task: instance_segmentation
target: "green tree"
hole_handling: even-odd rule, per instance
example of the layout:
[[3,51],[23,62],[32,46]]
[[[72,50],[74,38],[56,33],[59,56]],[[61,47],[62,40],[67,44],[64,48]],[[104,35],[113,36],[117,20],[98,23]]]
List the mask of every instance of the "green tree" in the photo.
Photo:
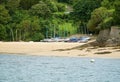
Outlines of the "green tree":
[[6,9],[4,5],[0,5],[0,40],[6,40],[7,34],[6,29],[7,31],[6,26],[9,22],[10,22],[11,18],[9,14],[7,9]]
[[[15,41],[21,41],[19,40],[28,41],[32,40],[35,41],[39,41],[45,37],[46,35],[46,38],[50,37],[61,36],[59,35],[63,36],[62,34],[68,35],[71,34],[73,34],[75,32],[75,28],[72,26],[73,22],[73,21],[71,18],[69,13],[65,13],[67,10],[68,5],[70,9],[71,6],[72,8],[71,4],[77,3],[77,0],[63,0],[65,1],[59,0],[59,3],[58,0],[0,0],[0,40]],[[64,32],[64,33],[62,32],[63,30]],[[80,18],[79,20],[81,20]],[[63,29],[64,27],[64,31]],[[59,33],[63,33],[61,34]]]
[[7,24],[9,22],[11,17],[10,16],[7,9],[4,7],[6,6],[0,5],[0,24]]
[[108,9],[113,9],[114,7],[115,1],[117,0],[103,0],[101,3],[102,7],[104,7]]
[[20,7],[26,10],[30,9],[33,5],[37,4],[40,0],[20,0]]
[[32,17],[21,21],[20,24],[19,23],[17,27],[20,28],[20,36],[19,34],[20,39],[18,40],[31,41],[29,40],[37,41],[41,41],[39,40],[43,39],[44,36],[43,35],[41,29],[42,29],[40,23],[40,19],[38,17],[34,16],[32,16]]
[[79,0],[58,0],[58,2],[66,3],[71,4],[73,4]]
[[64,12],[65,10],[65,5],[61,3],[58,3],[56,4],[59,12]]
[[73,9],[74,7],[74,11],[73,14],[75,18],[75,19],[80,20],[86,22],[90,19],[91,13],[94,9],[99,7],[100,5],[101,0],[80,0],[74,5]]
[[31,21],[27,19],[22,21],[21,20],[20,25],[22,29],[22,34],[21,32],[22,36],[21,34],[21,39],[26,41],[29,37],[29,30],[31,23]]
[[75,24],[78,24],[78,29],[77,27],[78,33],[88,33],[87,27],[86,24],[90,18],[91,14],[92,11],[96,8],[100,7],[101,0],[79,0],[74,4],[73,8],[73,12],[71,12],[71,17],[75,20]]
[[44,35],[42,33],[42,29],[41,31],[42,28],[40,24],[40,21],[38,17],[32,17],[31,20],[31,24],[29,30],[29,37],[31,37],[31,40],[35,41],[39,41],[44,38]]
[[48,6],[46,6],[48,5],[41,1],[37,4],[32,6],[32,8],[30,10],[31,14],[34,15],[45,18],[47,18],[51,16],[51,12]]
[[6,38],[6,33],[7,35],[6,30],[6,29],[4,25],[0,24],[0,41],[3,40],[7,39]]
[[91,18],[88,23],[87,26],[91,31],[98,31],[102,29],[110,28],[110,27],[112,24],[113,19],[112,14],[113,16],[114,9],[110,10],[105,9],[107,8],[102,7],[95,9],[92,13]]
[[59,33],[60,36],[64,37],[69,36],[75,34],[76,34],[77,29],[76,28],[76,27],[71,24],[73,23],[65,23],[67,22],[64,23],[59,25],[59,29],[57,33]]
[[51,12],[58,12],[57,2],[53,1],[55,0],[50,1],[52,0],[44,0],[46,1],[43,0],[47,5],[49,8]]
[[8,9],[10,14],[12,15],[14,12],[15,11],[19,8],[19,6],[20,0],[8,0],[6,4],[6,8]]
[[20,26],[21,22],[22,21],[28,19],[30,17],[28,13],[24,10],[18,10],[14,11],[14,13],[11,18],[13,19],[9,22],[8,26],[9,24],[8,29],[10,32],[9,34],[11,35],[10,38],[11,41],[16,41],[21,40],[21,35],[22,37],[21,32],[23,31],[23,27]]
[[114,16],[114,24],[116,25],[120,25],[120,1],[118,0],[115,2],[115,10],[113,18]]
[[3,4],[7,2],[7,0],[0,0],[0,4]]

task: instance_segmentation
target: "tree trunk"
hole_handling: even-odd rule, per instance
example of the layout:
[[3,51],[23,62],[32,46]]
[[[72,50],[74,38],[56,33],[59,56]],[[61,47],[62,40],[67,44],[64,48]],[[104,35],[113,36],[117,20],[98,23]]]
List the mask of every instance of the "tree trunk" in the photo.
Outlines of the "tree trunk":
[[12,29],[10,29],[11,31],[11,33],[12,41],[16,40],[14,38],[14,33]]
[[18,41],[18,34],[17,36],[18,30],[16,28],[16,41]]
[[22,37],[21,33],[21,30],[19,30],[19,41],[21,41],[21,35]]

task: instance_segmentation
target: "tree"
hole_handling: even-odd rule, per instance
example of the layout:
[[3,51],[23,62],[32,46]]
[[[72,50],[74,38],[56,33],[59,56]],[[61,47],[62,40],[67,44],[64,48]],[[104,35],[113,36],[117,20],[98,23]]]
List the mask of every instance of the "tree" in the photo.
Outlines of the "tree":
[[12,20],[10,21],[7,27],[9,27],[7,29],[11,32],[9,34],[11,35],[10,38],[11,36],[10,40],[12,41],[16,41],[21,40],[21,35],[22,37],[21,32],[23,31],[23,27],[20,26],[20,25],[22,21],[27,19],[30,18],[29,14],[27,14],[29,13],[24,10],[18,10],[14,11],[14,13],[11,17]]
[[6,38],[6,27],[5,29],[4,25],[0,24],[0,41],[3,40],[7,39]]
[[11,17],[10,16],[7,9],[4,7],[6,6],[0,5],[0,24],[7,24],[9,22]]
[[57,3],[56,5],[58,9],[58,12],[64,12],[65,10],[65,5],[61,3]]
[[[76,31],[75,30],[72,25],[73,24],[73,20],[71,16],[70,18],[70,14],[66,13],[65,14],[66,10],[72,9],[72,5],[75,3],[77,3],[77,0],[59,0],[59,3],[58,0],[0,0],[0,40],[15,41],[21,41],[19,40],[28,41],[32,40],[35,41],[39,41],[46,36],[46,38],[56,36],[60,36],[59,31],[61,34],[63,30],[64,32],[64,34],[70,35],[68,34],[72,34]],[[62,34],[60,35],[62,36],[63,36]],[[48,37],[47,35],[48,33]],[[63,29],[64,27],[64,30]]]
[[58,2],[66,3],[71,4],[73,4],[79,0],[58,0]]
[[19,6],[20,0],[8,0],[6,4],[6,8],[8,9],[10,14],[12,15],[14,12],[15,11],[19,8]]
[[29,37],[31,37],[31,40],[35,41],[39,41],[44,38],[44,35],[43,35],[41,30],[42,28],[40,24],[40,21],[38,17],[32,17],[31,20],[31,24],[29,30]]
[[20,32],[17,34],[19,34],[18,38],[19,36],[19,40],[30,41],[30,40],[37,41],[41,41],[39,40],[43,39],[44,36],[43,35],[41,29],[42,29],[40,23],[40,19],[39,18],[35,16],[31,16],[31,18],[28,18],[21,21],[17,26],[17,27]]
[[78,24],[78,33],[84,33],[84,34],[88,33],[87,27],[86,24],[90,18],[91,14],[92,11],[96,8],[100,7],[101,0],[80,0],[76,2],[73,7],[73,12],[71,12],[71,17],[75,20],[75,24]]
[[0,4],[6,3],[8,1],[6,0],[0,0]]
[[24,9],[25,10],[26,10],[30,9],[33,5],[37,4],[40,0],[20,0],[20,7]]
[[114,16],[114,24],[116,25],[120,25],[120,1],[119,0],[115,2],[115,10],[113,18]]
[[108,9],[113,9],[114,7],[115,1],[117,0],[103,0],[101,3],[102,7],[104,7]]
[[7,34],[6,29],[7,31],[6,26],[9,22],[10,22],[11,18],[9,14],[7,9],[4,7],[6,6],[0,5],[0,40],[6,40]]
[[91,18],[88,23],[87,26],[91,31],[98,31],[102,29],[110,28],[110,27],[112,24],[113,19],[112,14],[113,16],[114,9],[110,10],[105,9],[107,8],[101,7],[96,9],[92,12],[91,17]]
[[57,33],[59,33],[60,36],[64,37],[72,35],[76,33],[77,29],[76,30],[75,26],[71,25],[73,24],[68,22],[69,23],[64,22],[66,23],[60,24],[58,29],[59,29]]
[[51,16],[51,12],[48,6],[46,6],[48,5],[41,1],[37,4],[32,6],[32,8],[30,10],[31,14],[34,15],[45,18],[47,18]]
[[58,8],[57,5],[58,3],[53,0],[43,0],[45,3],[45,5],[46,3],[52,13],[57,12],[58,12]]
[[100,5],[100,1],[102,0],[95,0],[97,1],[91,0],[80,0],[74,5],[73,9],[74,7],[74,11],[73,14],[76,19],[79,20],[86,22],[90,19],[91,13],[94,9],[99,7]]

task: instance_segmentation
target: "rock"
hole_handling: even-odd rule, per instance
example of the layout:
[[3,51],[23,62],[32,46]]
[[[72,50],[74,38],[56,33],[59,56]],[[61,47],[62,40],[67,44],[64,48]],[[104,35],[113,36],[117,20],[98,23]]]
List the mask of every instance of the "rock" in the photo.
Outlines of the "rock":
[[106,30],[101,30],[99,33],[98,38],[97,36],[96,42],[100,43],[99,44],[98,46],[105,46],[106,44],[105,45],[106,42],[109,38],[110,33],[110,29],[104,29]]
[[111,29],[105,29],[100,31],[98,36],[96,40],[96,42],[99,44],[97,45],[101,47],[108,46],[120,46],[120,27],[114,26],[112,26]]
[[110,33],[109,38],[106,43],[108,47],[109,46],[116,46],[120,45],[120,27],[117,27],[113,26],[112,28],[111,26],[111,29]]

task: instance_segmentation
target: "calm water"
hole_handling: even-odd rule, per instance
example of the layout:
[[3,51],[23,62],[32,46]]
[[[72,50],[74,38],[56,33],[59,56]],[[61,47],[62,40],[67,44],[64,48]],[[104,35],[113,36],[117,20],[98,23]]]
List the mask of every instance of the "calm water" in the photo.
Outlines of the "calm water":
[[120,59],[110,59],[96,58],[94,63],[90,63],[90,58],[81,58],[63,57],[50,57],[32,56],[24,56],[6,55],[2,55],[1,53],[0,58],[0,82],[120,82]]

